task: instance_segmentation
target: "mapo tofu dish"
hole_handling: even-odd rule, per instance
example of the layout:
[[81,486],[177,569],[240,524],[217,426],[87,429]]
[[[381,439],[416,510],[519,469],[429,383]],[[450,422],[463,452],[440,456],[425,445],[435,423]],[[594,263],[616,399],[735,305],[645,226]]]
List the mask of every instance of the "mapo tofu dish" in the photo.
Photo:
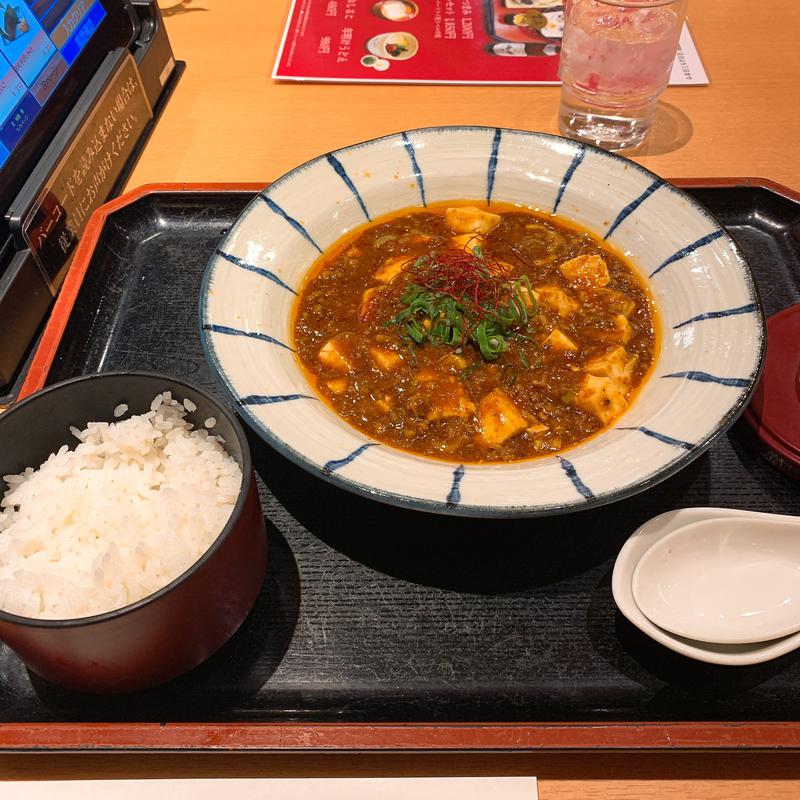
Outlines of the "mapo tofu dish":
[[589,233],[516,206],[450,203],[398,213],[359,229],[322,256],[310,272],[297,301],[294,328],[296,351],[318,393],[342,418],[378,441],[426,456],[461,462],[505,462],[550,454],[573,446],[608,426],[626,410],[654,360],[656,341],[652,300],[630,265]]

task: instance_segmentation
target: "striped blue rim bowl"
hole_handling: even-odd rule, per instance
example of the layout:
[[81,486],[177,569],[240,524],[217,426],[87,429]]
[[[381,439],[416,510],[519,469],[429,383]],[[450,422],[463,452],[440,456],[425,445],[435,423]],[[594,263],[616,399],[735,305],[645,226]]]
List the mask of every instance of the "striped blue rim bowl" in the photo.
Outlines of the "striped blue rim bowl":
[[[275,181],[249,204],[208,262],[200,297],[201,335],[207,357],[243,417],[262,438],[288,458],[323,479],[373,499],[425,511],[488,517],[532,516],[563,513],[615,501],[646,489],[690,463],[733,423],[746,404],[759,375],[766,340],[763,315],[752,275],[738,247],[716,220],[691,197],[629,160],[556,136],[517,130],[477,127],[442,127],[404,131],[334,151],[305,163]],[[658,310],[661,346],[650,376],[629,409],[607,431],[561,454],[508,464],[458,464],[425,458],[381,444],[341,420],[316,394],[301,369],[292,346],[292,309],[307,271],[320,254],[353,228],[394,210],[458,198],[517,203],[577,222],[627,255],[650,288]]]

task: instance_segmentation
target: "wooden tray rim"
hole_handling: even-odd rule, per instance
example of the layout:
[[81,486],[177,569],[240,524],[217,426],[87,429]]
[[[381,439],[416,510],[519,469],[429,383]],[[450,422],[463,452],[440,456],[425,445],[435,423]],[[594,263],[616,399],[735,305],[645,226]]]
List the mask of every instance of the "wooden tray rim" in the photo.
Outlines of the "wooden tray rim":
[[627,722],[591,723],[410,723],[285,723],[8,723],[0,725],[0,751],[31,751],[46,752],[147,751],[332,752],[444,752],[487,751],[494,752],[588,750],[791,750],[800,749],[800,723],[790,722],[728,722],[631,723]]
[[[354,752],[440,751],[609,750],[800,750],[800,722],[748,722],[744,721],[643,723],[622,721],[603,723],[538,722],[534,723],[297,723],[293,722],[245,723],[0,723],[0,751],[15,752],[182,751],[331,751]],[[41,389],[44,385],[94,251],[108,216],[152,193],[181,193],[258,192],[269,183],[155,183],[141,186],[99,207],[90,219],[23,384],[19,399]],[[800,193],[766,178],[671,178],[672,183],[682,188],[762,187],[800,204]]]

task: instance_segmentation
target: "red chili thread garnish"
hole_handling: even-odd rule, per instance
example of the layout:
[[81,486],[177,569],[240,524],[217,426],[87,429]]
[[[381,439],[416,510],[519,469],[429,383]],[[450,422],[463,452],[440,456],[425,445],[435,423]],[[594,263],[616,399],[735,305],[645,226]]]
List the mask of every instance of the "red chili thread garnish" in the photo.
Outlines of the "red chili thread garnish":
[[[488,255],[479,256],[472,252],[469,244],[463,248],[449,247],[431,252],[430,254],[409,259],[401,274],[423,288],[448,296],[464,305],[475,317],[477,322],[499,312],[500,308],[508,303],[509,298],[514,290],[514,282],[507,274],[508,266]],[[397,281],[392,281],[402,293],[408,280]]]

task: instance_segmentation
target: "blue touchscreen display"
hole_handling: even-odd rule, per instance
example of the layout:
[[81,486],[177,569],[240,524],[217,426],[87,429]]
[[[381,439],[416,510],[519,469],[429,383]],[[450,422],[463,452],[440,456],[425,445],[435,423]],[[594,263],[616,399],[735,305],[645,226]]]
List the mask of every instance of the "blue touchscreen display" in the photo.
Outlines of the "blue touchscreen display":
[[106,10],[98,0],[0,0],[0,168],[12,154],[16,145],[22,138],[81,52],[86,46],[106,15]]

